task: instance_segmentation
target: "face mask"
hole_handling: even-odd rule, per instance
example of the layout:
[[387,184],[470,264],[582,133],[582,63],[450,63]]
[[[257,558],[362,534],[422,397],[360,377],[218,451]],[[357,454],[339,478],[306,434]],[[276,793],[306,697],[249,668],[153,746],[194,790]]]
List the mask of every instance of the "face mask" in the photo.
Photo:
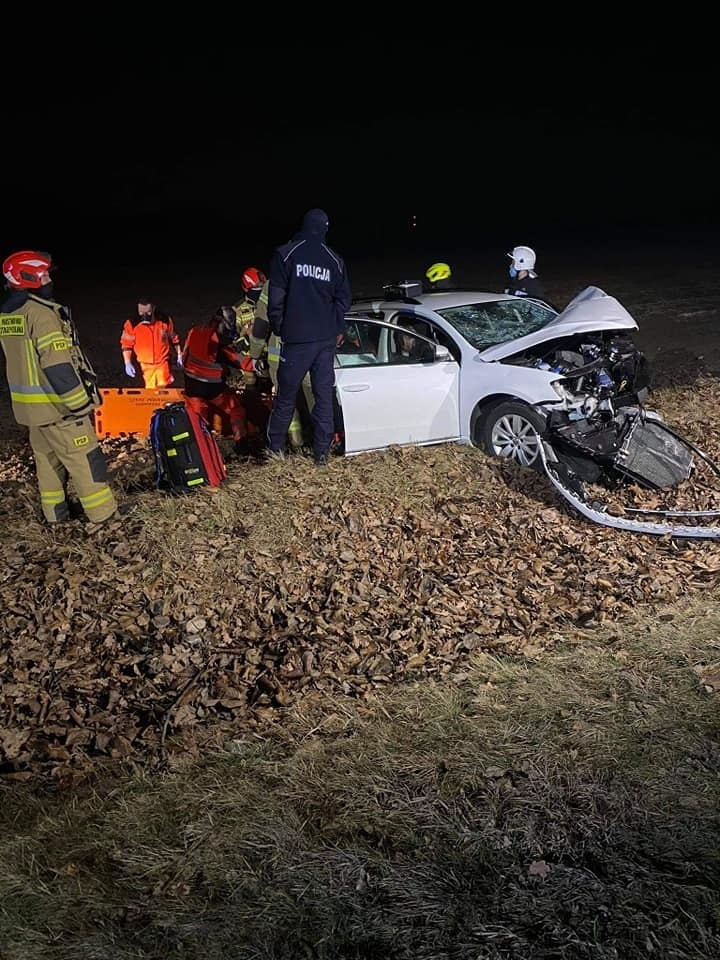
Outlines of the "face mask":
[[51,281],[38,288],[33,292],[42,299],[52,301],[54,293],[53,282]]
[[261,288],[250,288],[246,293],[246,298],[254,304],[258,302],[261,291]]
[[509,276],[514,279],[518,277],[518,273],[514,266],[509,267]]

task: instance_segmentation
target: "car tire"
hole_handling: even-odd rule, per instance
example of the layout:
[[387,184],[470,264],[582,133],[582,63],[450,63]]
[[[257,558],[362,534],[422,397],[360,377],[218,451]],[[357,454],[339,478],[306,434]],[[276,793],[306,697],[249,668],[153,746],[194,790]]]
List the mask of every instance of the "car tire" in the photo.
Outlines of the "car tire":
[[507,401],[492,407],[484,414],[478,426],[478,438],[482,447],[489,456],[514,459],[520,466],[537,470],[541,469],[538,434],[542,436],[546,427],[545,417],[533,408],[521,402]]

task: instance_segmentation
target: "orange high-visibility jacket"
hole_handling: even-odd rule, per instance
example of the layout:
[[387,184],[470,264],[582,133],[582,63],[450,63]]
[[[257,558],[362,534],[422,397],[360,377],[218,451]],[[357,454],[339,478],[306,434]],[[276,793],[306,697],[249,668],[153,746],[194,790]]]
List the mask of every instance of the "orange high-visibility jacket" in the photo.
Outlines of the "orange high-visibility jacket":
[[154,319],[140,320],[133,318],[128,318],[124,324],[120,340],[122,351],[132,350],[141,365],[156,365],[161,364],[169,359],[171,345],[177,350],[180,344],[180,338],[174,327],[173,319],[170,315],[156,314]]

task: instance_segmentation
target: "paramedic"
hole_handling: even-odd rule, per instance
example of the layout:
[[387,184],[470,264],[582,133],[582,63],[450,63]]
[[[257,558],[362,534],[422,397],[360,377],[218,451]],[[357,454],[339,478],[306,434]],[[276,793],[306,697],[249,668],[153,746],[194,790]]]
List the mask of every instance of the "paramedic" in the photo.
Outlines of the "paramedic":
[[169,386],[175,382],[170,369],[170,359],[171,347],[174,351],[178,367],[182,367],[182,356],[179,336],[175,329],[172,316],[164,314],[148,298],[140,297],[137,303],[137,310],[135,316],[125,320],[120,340],[125,371],[128,377],[134,378],[137,373],[133,358],[137,361],[146,388],[160,388]]
[[234,342],[236,334],[236,313],[232,306],[221,306],[206,323],[193,326],[188,333],[183,350],[183,362],[185,378],[185,401],[187,406],[195,411],[212,427],[212,409],[228,416],[235,445],[235,452],[239,454],[246,452],[247,436],[246,411],[239,394],[227,384],[227,367],[241,368],[242,356],[237,350]]

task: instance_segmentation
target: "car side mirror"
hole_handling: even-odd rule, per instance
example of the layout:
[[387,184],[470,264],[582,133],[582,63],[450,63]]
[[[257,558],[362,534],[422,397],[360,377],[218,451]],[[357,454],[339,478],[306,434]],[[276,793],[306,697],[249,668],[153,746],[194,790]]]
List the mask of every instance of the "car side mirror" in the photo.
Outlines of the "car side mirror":
[[445,345],[436,344],[434,351],[434,360],[437,362],[445,362],[450,361],[453,359],[449,349]]

